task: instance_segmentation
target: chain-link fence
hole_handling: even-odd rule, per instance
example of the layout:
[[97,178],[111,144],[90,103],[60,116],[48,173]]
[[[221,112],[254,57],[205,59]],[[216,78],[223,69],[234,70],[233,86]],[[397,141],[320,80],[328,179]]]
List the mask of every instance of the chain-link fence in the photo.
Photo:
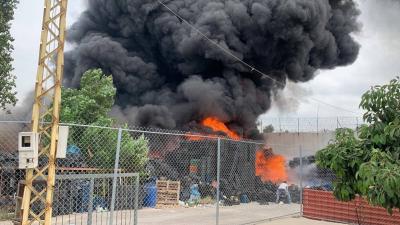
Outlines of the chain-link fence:
[[321,118],[317,117],[303,118],[290,118],[260,118],[258,122],[258,126],[259,130],[268,133],[272,132],[281,133],[300,133],[304,132],[317,133],[324,133],[333,131],[339,128],[347,128],[356,129],[364,123],[361,117],[331,117]]
[[[57,160],[55,193],[53,204],[53,224],[136,224],[214,224],[248,224],[301,213],[302,187],[330,190],[333,177],[329,172],[316,168],[313,155],[306,145],[289,142],[285,143],[261,142],[242,140],[234,140],[217,136],[139,128],[131,129],[62,124],[69,127],[69,133],[66,158]],[[24,181],[24,171],[17,170],[17,142],[18,132],[31,130],[28,122],[0,122],[0,164],[1,221],[11,221],[18,216]]]

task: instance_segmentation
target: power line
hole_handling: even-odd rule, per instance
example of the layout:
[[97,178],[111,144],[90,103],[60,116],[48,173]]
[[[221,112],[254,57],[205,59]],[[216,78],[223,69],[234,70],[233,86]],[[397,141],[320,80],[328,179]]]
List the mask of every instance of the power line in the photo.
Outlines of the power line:
[[[247,67],[250,71],[251,72],[255,72],[262,76],[262,77],[270,79],[272,81],[282,85],[283,86],[287,85],[286,84],[282,82],[275,79],[269,75],[266,74],[255,67],[249,64],[241,59],[235,55],[228,49],[227,49],[220,45],[215,41],[211,39],[196,27],[190,23],[169,7],[165,4],[162,1],[158,0],[158,3],[164,7],[181,21],[182,21],[194,30],[210,43],[218,48],[227,54]],[[314,101],[339,110],[344,111],[355,114],[359,114],[359,113],[340,107],[323,101],[315,98],[314,97],[310,97],[309,99]]]
[[329,103],[323,101],[315,98],[313,97],[309,97],[309,99],[310,99],[318,103],[319,103],[323,104],[332,108],[335,108],[339,110],[344,111],[355,114],[359,115],[359,113],[343,108]]

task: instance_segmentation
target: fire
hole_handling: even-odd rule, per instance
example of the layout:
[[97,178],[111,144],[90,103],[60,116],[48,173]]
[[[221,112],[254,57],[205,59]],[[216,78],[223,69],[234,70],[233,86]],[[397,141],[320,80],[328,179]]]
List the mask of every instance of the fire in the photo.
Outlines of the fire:
[[185,136],[187,140],[194,141],[200,141],[205,139],[205,137],[203,135],[201,136],[197,134],[197,135],[193,133],[189,132],[185,134],[187,135]]
[[[232,131],[222,122],[217,118],[213,117],[208,117],[201,122],[201,124],[205,127],[211,128],[214,132],[222,132],[232,139],[237,140],[241,140],[240,136],[233,131]],[[187,140],[194,141],[198,141],[206,139],[207,137],[214,138],[218,136],[212,134],[200,135],[194,133],[188,132],[185,137]]]
[[203,126],[211,128],[213,131],[218,132],[222,132],[232,139],[237,140],[241,139],[240,138],[240,136],[234,132],[229,129],[226,125],[217,118],[213,117],[208,117],[202,121],[202,124]]
[[274,155],[271,150],[268,155],[264,150],[260,150],[256,152],[256,154],[255,174],[260,177],[262,181],[266,182],[267,181],[271,181],[276,183],[279,182],[287,180],[288,177],[286,172],[285,163],[285,159],[283,156],[279,155]]

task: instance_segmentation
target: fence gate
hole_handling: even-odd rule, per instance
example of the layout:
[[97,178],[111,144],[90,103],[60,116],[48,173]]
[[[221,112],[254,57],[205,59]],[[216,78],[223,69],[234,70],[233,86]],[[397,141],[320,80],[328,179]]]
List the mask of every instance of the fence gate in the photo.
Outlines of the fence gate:
[[52,224],[57,225],[138,225],[137,211],[138,207],[139,183],[139,175],[136,173],[122,173],[120,174],[79,174],[57,175],[54,192],[53,209],[53,215]]

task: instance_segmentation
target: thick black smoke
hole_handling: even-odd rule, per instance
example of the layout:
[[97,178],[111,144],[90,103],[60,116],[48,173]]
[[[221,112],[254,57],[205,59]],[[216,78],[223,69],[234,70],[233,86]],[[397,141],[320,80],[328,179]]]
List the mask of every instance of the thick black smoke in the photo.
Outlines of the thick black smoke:
[[359,11],[354,1],[346,0],[164,0],[165,4],[208,36],[241,59],[283,83],[276,83],[259,75],[211,44],[155,0],[89,0],[87,9],[68,32],[68,39],[77,46],[66,55],[65,84],[69,86],[78,86],[82,73],[91,68],[102,68],[104,72],[112,74],[118,90],[116,113],[135,125],[168,128],[194,128],[204,117],[215,116],[221,119],[238,132],[244,131],[245,136],[255,127],[256,118],[270,108],[271,97],[288,79],[295,82],[306,82],[313,78],[316,71],[320,69],[328,69],[349,64],[355,61],[360,47],[350,35],[360,27],[357,21]]

